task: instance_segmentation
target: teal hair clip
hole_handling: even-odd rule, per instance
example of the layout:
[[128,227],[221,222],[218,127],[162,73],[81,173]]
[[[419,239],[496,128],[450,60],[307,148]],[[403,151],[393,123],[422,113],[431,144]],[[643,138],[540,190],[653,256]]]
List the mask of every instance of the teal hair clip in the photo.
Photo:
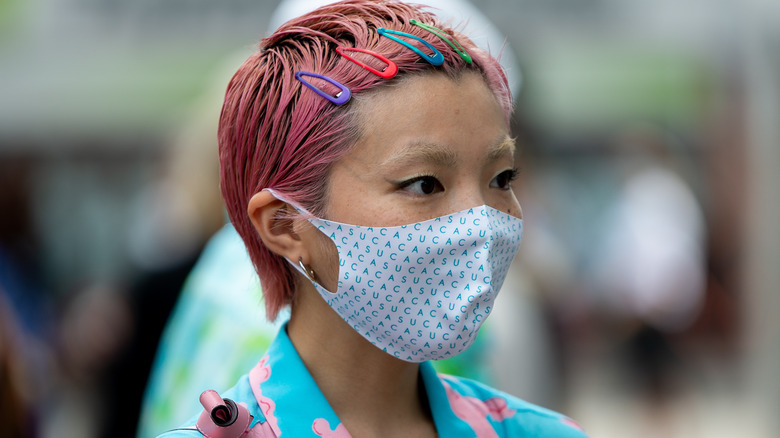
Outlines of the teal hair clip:
[[472,63],[472,58],[461,45],[454,37],[450,40],[444,33],[442,30],[437,28],[433,26],[422,23],[415,19],[411,19],[410,23],[419,27],[435,35],[440,38],[448,44],[455,52],[459,54],[462,59],[467,63]]
[[[443,54],[432,45],[421,38],[410,34],[398,31],[390,30],[383,28],[378,28],[377,31],[380,35],[388,38],[406,47],[416,53],[431,64],[437,66],[443,65],[444,59]],[[432,55],[429,55],[423,52],[412,44],[396,36],[400,36],[416,40],[432,51]]]

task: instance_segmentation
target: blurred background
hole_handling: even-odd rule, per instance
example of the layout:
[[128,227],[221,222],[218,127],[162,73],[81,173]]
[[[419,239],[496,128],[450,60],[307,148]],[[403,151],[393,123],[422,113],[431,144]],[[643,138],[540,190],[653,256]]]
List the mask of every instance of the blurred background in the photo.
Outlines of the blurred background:
[[[593,437],[775,437],[780,427],[780,219],[780,2],[773,0],[676,1],[576,0],[480,0],[477,6],[508,38],[522,79],[514,124],[521,148],[519,193],[526,220],[525,242],[516,265],[514,287],[502,299],[494,343],[503,355],[492,383],[577,419]],[[0,0],[0,413],[4,436],[80,437],[133,436],[143,389],[159,335],[184,281],[205,244],[224,222],[216,183],[215,126],[226,81],[263,36],[277,1],[225,1]]]

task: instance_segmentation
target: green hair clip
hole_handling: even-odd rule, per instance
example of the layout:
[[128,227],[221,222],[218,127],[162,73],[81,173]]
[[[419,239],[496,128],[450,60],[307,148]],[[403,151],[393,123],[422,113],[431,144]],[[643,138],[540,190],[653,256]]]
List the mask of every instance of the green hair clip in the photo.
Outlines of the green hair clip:
[[425,24],[415,19],[411,19],[409,22],[413,25],[415,25],[437,36],[447,43],[456,53],[458,53],[463,60],[468,63],[472,63],[472,58],[454,37],[450,40],[444,33],[442,30],[430,25]]

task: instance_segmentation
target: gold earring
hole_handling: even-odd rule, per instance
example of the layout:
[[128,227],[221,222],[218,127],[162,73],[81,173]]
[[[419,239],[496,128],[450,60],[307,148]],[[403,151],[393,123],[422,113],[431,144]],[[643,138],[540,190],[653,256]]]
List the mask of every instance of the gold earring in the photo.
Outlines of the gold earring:
[[303,262],[301,257],[299,257],[299,259],[298,263],[304,274],[313,284],[315,281],[314,279],[316,274],[315,274],[314,270],[306,266]]

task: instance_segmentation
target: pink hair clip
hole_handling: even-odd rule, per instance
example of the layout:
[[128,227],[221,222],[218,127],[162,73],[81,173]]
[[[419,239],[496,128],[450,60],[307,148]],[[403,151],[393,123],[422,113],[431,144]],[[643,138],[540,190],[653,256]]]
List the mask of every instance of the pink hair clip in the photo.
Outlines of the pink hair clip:
[[[388,79],[392,78],[397,74],[398,70],[397,64],[381,54],[365,49],[357,48],[337,47],[336,52],[348,60],[383,78]],[[344,52],[358,52],[370,55],[386,64],[386,67],[380,71],[352,57]]]

